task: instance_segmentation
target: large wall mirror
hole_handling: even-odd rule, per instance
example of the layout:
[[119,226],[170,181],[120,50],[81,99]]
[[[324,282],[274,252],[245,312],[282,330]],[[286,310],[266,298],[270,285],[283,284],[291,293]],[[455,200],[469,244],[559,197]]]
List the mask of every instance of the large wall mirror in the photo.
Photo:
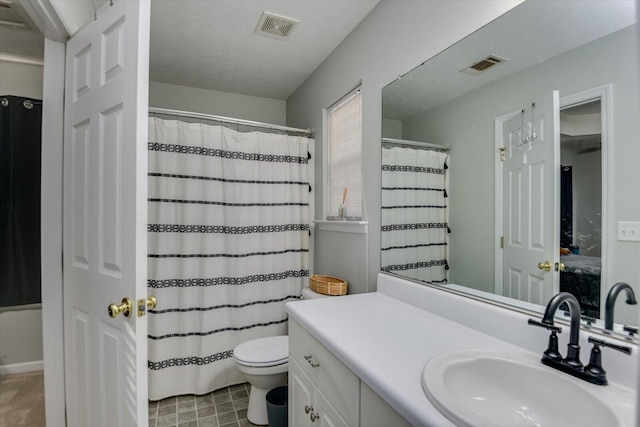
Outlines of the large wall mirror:
[[[542,311],[551,296],[561,291],[571,292],[579,299],[584,318],[593,329],[603,326],[607,294],[616,282],[628,282],[640,298],[640,247],[632,228],[640,222],[640,199],[636,185],[640,182],[640,121],[637,4],[632,1],[527,1],[383,88],[381,256],[382,271],[534,311]],[[625,304],[627,294],[620,294],[615,305],[615,331],[626,335],[625,326],[638,327],[638,305]]]

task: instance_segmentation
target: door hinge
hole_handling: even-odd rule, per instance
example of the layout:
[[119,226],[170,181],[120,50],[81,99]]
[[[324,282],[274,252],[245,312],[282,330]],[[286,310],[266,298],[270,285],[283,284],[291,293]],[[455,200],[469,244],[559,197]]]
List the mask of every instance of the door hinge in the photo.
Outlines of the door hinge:
[[500,155],[500,159],[501,161],[505,161],[506,159],[506,148],[504,147],[500,147],[499,149]]
[[500,239],[500,248],[503,249],[504,247],[504,236],[501,236]]

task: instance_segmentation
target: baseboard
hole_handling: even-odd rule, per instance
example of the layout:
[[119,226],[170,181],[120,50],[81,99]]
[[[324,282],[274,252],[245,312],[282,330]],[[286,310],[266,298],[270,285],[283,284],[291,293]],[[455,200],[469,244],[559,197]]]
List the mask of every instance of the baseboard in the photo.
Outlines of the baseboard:
[[6,365],[0,365],[0,375],[5,375],[14,374],[33,371],[43,370],[43,362],[42,360],[36,361]]

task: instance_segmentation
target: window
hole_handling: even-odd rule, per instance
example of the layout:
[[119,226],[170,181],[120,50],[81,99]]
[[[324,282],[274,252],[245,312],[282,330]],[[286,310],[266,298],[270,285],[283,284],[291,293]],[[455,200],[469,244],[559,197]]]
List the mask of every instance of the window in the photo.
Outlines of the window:
[[362,220],[362,184],[361,161],[362,137],[362,107],[361,90],[359,86],[336,103],[327,110],[328,164],[328,206],[327,219],[335,219],[338,215],[340,206],[343,202],[348,220]]

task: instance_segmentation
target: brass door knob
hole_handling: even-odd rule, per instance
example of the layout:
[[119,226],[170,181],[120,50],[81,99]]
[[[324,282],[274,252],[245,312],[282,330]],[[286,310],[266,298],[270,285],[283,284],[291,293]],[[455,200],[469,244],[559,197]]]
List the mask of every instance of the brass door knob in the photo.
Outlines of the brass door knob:
[[157,305],[157,300],[154,295],[150,295],[147,299],[146,304],[149,309],[154,309]]
[[108,306],[108,313],[111,318],[115,318],[121,313],[126,317],[131,317],[131,309],[132,307],[130,299],[125,297],[120,305],[113,303]]
[[560,262],[556,262],[555,265],[555,271],[564,271],[565,269],[565,264]]
[[544,270],[548,272],[551,270],[551,265],[550,261],[545,261],[543,262],[539,262],[537,265],[540,270]]

